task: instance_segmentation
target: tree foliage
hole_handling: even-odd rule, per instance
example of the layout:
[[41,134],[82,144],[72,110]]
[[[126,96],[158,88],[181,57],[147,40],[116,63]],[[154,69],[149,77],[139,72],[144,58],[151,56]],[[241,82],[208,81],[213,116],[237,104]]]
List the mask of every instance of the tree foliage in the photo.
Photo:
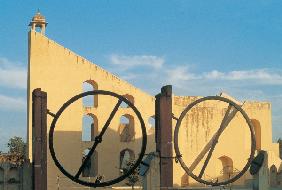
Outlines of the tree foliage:
[[[134,189],[134,185],[139,181],[139,172],[140,168],[138,166],[138,168],[134,170],[134,172],[127,177],[127,180],[126,185],[133,187],[131,188]],[[135,162],[135,160],[130,160],[132,161],[128,161],[126,164],[126,166],[127,167],[123,168],[122,167],[123,173],[127,173],[133,166]]]
[[21,137],[13,136],[15,137],[10,138],[7,145],[9,149],[9,153],[13,154],[24,155],[25,155],[26,144],[25,143]]

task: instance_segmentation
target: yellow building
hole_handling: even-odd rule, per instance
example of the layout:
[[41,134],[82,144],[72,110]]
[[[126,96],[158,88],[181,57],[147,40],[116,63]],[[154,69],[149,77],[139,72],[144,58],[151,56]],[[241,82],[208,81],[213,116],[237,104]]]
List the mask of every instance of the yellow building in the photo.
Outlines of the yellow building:
[[[46,19],[38,12],[30,23],[31,29],[28,34],[28,44],[29,50],[28,59],[28,156],[32,161],[32,90],[39,88],[48,93],[48,109],[55,114],[63,104],[72,97],[84,91],[83,87],[86,83],[93,89],[99,89],[111,91],[126,97],[138,108],[145,122],[148,136],[147,153],[155,151],[155,131],[152,123],[155,112],[155,97],[146,93],[105,70],[45,36]],[[77,172],[82,162],[85,151],[92,146],[94,138],[100,131],[117,102],[115,98],[99,95],[87,101],[81,100],[74,103],[61,116],[55,129],[54,144],[56,155],[66,170],[73,174]],[[124,166],[126,160],[130,158],[136,158],[140,152],[141,140],[141,132],[140,123],[133,111],[125,105],[121,105],[103,138],[103,143],[99,145],[91,160],[91,167],[84,171],[82,178],[88,181],[95,181],[97,175],[102,175],[106,181],[121,175],[120,168]],[[250,153],[251,138],[249,130],[242,116],[236,115],[221,137],[224,142],[219,143],[207,168],[204,178],[208,180],[220,178],[228,178],[233,175],[243,167]],[[225,103],[207,102],[193,109],[183,120],[179,135],[179,142],[183,157],[187,165],[191,164],[196,155],[209,140],[218,128],[227,107]],[[274,164],[276,168],[280,167],[281,161],[279,157],[279,145],[272,141],[271,104],[266,102],[247,102],[242,106],[253,122],[257,143],[256,150],[264,150],[268,152],[268,163],[269,167]],[[59,184],[60,189],[69,189],[73,186],[81,187],[65,177],[56,167],[48,150],[47,160],[48,176],[48,190],[57,189]],[[200,185],[188,177],[178,163],[173,164],[173,182],[175,186]],[[199,97],[185,97],[173,95],[173,113],[177,118],[185,107]],[[251,175],[247,172],[242,178],[234,183],[243,185],[252,179]],[[88,118],[92,123],[86,131],[92,131],[85,141],[84,137],[88,134],[83,134],[85,125],[83,123]],[[53,118],[48,116],[47,123],[49,127]],[[195,172],[199,172],[200,167],[196,167]],[[39,26],[39,32],[35,31]]]

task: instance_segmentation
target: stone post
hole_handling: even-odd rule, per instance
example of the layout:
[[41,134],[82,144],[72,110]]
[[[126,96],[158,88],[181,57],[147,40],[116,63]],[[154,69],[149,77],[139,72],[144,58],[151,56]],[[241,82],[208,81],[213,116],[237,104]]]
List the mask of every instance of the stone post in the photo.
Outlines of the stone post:
[[156,150],[159,154],[160,158],[160,189],[168,189],[169,187],[173,187],[173,162],[172,155],[173,157],[172,132],[172,88],[171,84],[166,86],[162,87],[160,94],[156,95],[155,111],[156,121],[156,134],[155,138],[156,144]]
[[42,91],[38,88],[33,91],[32,96],[32,145],[33,143],[32,150],[33,158],[32,162],[33,170],[33,189],[36,190],[47,190],[47,93]]

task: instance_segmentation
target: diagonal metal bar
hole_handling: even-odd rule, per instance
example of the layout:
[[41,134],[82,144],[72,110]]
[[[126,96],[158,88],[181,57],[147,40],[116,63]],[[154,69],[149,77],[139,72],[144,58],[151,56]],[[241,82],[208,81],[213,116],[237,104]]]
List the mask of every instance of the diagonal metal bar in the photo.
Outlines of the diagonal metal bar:
[[173,119],[177,121],[180,119],[178,118],[173,114],[172,115],[172,119]]
[[[233,106],[229,104],[228,108],[220,125],[220,127],[219,129],[214,136],[214,138],[212,142],[212,145],[210,149],[206,159],[202,168],[198,176],[199,178],[203,178],[202,177],[207,166],[214,150],[220,136],[226,127],[234,117],[238,111],[238,110],[233,107]],[[233,108],[233,112],[232,110]]]
[[[234,106],[230,105],[229,106],[222,121],[219,129],[218,130],[211,139],[205,146],[203,149],[191,165],[189,169],[192,172],[196,167],[205,155],[212,147],[215,140],[217,141],[216,137],[220,135],[223,132],[230,122],[234,117],[238,111],[237,109],[233,108],[233,110],[232,107]],[[204,169],[205,171],[205,168]]]
[[48,109],[47,110],[47,114],[48,114],[53,117],[57,116]]
[[115,106],[108,119],[102,129],[99,135],[95,137],[95,141],[92,147],[86,157],[79,169],[75,176],[76,179],[78,179],[86,165],[89,160],[94,152],[98,144],[102,142],[102,137],[106,131],[110,123],[117,111],[122,102],[122,101],[120,98],[118,102]]

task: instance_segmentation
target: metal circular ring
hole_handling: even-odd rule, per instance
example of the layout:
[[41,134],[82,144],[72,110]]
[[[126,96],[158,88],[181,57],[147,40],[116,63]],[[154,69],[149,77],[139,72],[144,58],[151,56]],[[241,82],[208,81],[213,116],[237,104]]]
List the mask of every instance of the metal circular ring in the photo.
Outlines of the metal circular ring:
[[[103,187],[112,185],[120,182],[126,178],[133,173],[135,169],[139,166],[144,156],[146,150],[147,140],[147,136],[146,131],[145,124],[140,112],[138,110],[131,102],[124,97],[113,92],[101,90],[93,90],[95,91],[90,91],[79,94],[75,96],[70,99],[65,103],[63,105],[58,111],[55,115],[50,127],[49,136],[49,149],[52,157],[56,165],[62,173],[73,181],[82,185],[92,187]],[[104,182],[98,183],[89,182],[81,180],[80,179],[75,177],[71,174],[65,170],[56,157],[56,156],[53,145],[53,138],[55,126],[58,119],[66,108],[79,99],[90,95],[100,95],[98,94],[103,95],[112,96],[124,102],[130,107],[132,108],[139,120],[141,124],[142,136],[142,142],[141,151],[138,158],[135,163],[130,170],[126,173],[122,175],[117,178]]]
[[[254,128],[251,121],[245,111],[238,105],[234,102],[226,98],[218,96],[206,96],[208,97],[201,98],[193,102],[187,106],[181,114],[178,120],[177,121],[174,133],[174,147],[176,154],[176,156],[181,165],[182,168],[184,169],[186,173],[197,181],[204,184],[209,185],[215,186],[226,185],[235,181],[239,179],[248,169],[254,157],[256,144],[254,132]],[[242,114],[247,123],[250,130],[251,136],[251,150],[249,158],[246,164],[242,170],[237,175],[230,179],[225,181],[220,182],[216,182],[206,181],[200,178],[191,172],[190,173],[189,169],[184,162],[181,156],[181,155],[178,144],[178,139],[179,129],[181,125],[182,120],[189,110],[191,110],[195,105],[208,100],[217,100],[225,102],[232,105],[233,106]]]

